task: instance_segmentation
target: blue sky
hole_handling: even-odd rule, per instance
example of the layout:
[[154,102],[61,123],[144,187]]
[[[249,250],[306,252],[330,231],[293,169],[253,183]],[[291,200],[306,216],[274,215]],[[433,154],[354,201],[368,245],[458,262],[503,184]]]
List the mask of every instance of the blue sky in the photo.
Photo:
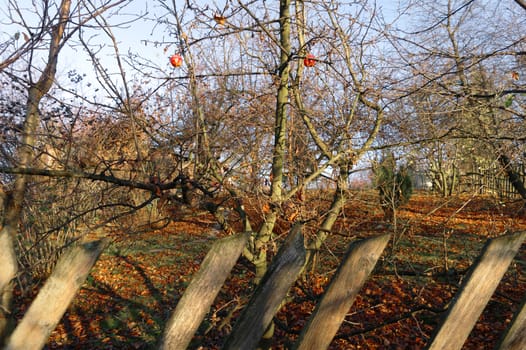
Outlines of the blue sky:
[[[121,55],[128,53],[129,51],[138,53],[141,57],[149,59],[161,67],[165,67],[168,74],[171,68],[168,61],[168,57],[171,52],[164,52],[164,44],[156,47],[152,44],[145,46],[143,40],[148,40],[152,42],[169,40],[163,32],[161,27],[156,28],[156,33],[152,33],[153,22],[143,19],[139,19],[131,23],[125,25],[121,28],[112,29],[118,41],[119,50]],[[59,59],[59,66],[58,79],[61,84],[68,84],[68,71],[75,70],[81,75],[86,74],[82,93],[87,94],[91,92],[87,86],[87,81],[91,81],[92,91],[95,85],[92,63],[87,55],[81,47],[68,46],[63,51]],[[160,6],[157,2],[135,0],[116,16],[108,12],[105,17],[113,25],[130,21],[138,15],[148,13],[148,18],[153,19]],[[97,48],[101,45],[99,56],[105,66],[110,70],[117,71],[111,42],[108,37],[98,31],[91,31],[85,28],[84,37]],[[9,0],[0,0],[0,24],[2,28],[0,35],[2,41],[12,36],[17,32],[24,32],[23,27],[15,24],[9,24],[8,15],[6,11]],[[16,3],[23,9],[27,9],[23,16],[30,22],[39,23],[31,9],[33,0],[17,0]],[[377,2],[387,14],[396,13],[399,1],[382,0]],[[176,0],[178,4],[183,5],[183,0]],[[22,34],[18,40],[23,40]],[[387,20],[391,19],[388,14]],[[76,37],[71,43],[75,42]]]

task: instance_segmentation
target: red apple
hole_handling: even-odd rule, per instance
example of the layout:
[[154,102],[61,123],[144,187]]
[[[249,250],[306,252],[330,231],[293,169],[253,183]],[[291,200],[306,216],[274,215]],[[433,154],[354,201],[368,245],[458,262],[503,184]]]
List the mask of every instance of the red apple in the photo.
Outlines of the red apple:
[[315,57],[314,55],[309,53],[310,54],[307,54],[304,60],[304,65],[307,67],[314,67],[316,63]]
[[183,60],[182,56],[178,54],[173,54],[175,55],[170,56],[170,62],[173,67],[179,67],[182,65],[183,61]]

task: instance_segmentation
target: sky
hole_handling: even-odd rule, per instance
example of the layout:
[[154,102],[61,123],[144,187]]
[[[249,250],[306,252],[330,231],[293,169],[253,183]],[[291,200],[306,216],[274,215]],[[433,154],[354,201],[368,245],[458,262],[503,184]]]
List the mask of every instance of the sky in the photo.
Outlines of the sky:
[[[118,41],[119,50],[121,55],[131,52],[136,52],[142,57],[150,60],[159,66],[166,69],[168,75],[171,71],[168,59],[171,52],[164,52],[164,45],[155,46],[151,43],[158,41],[167,41],[171,39],[166,37],[167,33],[163,33],[160,26],[152,33],[153,22],[146,19],[139,19],[131,23],[126,24],[119,28],[115,27],[112,29]],[[68,46],[63,49],[59,58],[58,80],[61,84],[68,85],[68,72],[73,71],[84,77],[81,93],[86,94],[95,93],[96,83],[92,63],[87,55],[81,47]],[[21,9],[24,9],[24,18],[31,23],[38,23],[38,18],[36,18],[32,9],[33,0],[0,0],[0,38],[2,42],[8,38],[14,36],[16,32],[24,33],[24,28],[19,25],[10,23],[7,11],[9,2],[15,1]],[[140,14],[152,19],[161,12],[158,2],[137,0],[122,10],[118,16],[107,13],[106,18],[112,25],[129,21],[135,18]],[[95,47],[100,48],[99,56],[104,66],[111,70],[118,71],[111,43],[108,37],[102,34],[86,29],[84,35]],[[394,18],[392,14],[397,12],[399,1],[395,0],[379,0],[378,4],[385,12],[388,20]],[[176,3],[183,5],[185,0],[176,0]],[[149,40],[150,44],[145,47],[144,40]],[[23,35],[18,40],[22,43]],[[72,44],[78,40],[71,40]],[[119,78],[114,74],[115,79]],[[215,1],[219,3],[224,1]]]
[[[118,41],[119,50],[121,55],[134,51],[138,52],[143,56],[154,60],[161,61],[168,67],[168,60],[161,47],[155,48],[150,45],[146,48],[140,40],[157,40],[154,36],[150,34],[152,23],[144,19],[138,19],[137,21],[112,29]],[[88,55],[78,44],[78,35],[63,48],[59,57],[58,78],[63,83],[67,83],[69,71],[74,70],[80,74],[93,75],[93,67]],[[8,12],[8,3],[14,0],[0,0],[0,42],[4,42],[17,36],[18,38],[15,45],[19,46],[23,44],[24,37],[27,31],[20,23],[20,19],[13,16],[18,23],[13,23]],[[117,67],[110,39],[99,31],[95,31],[85,28],[83,37],[93,44],[93,48],[99,50],[100,57],[106,67]],[[106,18],[111,25],[128,22],[139,14],[145,14],[148,10],[150,19],[157,7],[152,6],[152,2],[138,0],[133,2],[120,12],[118,16],[111,15],[107,12]],[[34,0],[17,0],[16,2],[23,12],[24,20],[32,27],[40,21],[32,8]]]

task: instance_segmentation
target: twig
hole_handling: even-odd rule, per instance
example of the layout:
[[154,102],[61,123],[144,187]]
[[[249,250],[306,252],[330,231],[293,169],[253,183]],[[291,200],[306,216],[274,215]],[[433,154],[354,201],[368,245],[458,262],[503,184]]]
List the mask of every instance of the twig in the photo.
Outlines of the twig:
[[338,334],[337,338],[348,338],[357,335],[365,334],[373,331],[396,323],[409,318],[414,318],[416,313],[418,313],[422,311],[426,311],[431,312],[437,314],[442,313],[448,309],[439,309],[426,306],[422,305],[415,309],[405,313],[400,316],[394,317],[387,320],[381,323],[376,324],[366,327],[363,329],[348,333],[339,335]]

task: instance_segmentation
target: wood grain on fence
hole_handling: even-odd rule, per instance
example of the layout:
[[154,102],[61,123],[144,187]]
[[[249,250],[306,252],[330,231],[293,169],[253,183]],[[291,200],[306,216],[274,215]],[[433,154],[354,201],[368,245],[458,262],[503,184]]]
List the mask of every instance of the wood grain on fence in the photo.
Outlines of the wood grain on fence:
[[226,342],[224,349],[233,350],[250,350],[256,348],[262,336],[276,314],[288,291],[291,286],[295,281],[305,262],[306,253],[304,245],[304,239],[301,230],[302,224],[295,224],[292,229],[287,238],[272,261],[269,267],[244,310]]
[[10,337],[4,350],[19,350],[26,349],[37,350],[43,348],[52,330],[54,330],[73,298],[84,281],[101,253],[108,244],[106,239],[92,242],[81,244],[70,249],[59,259],[52,273],[43,286],[20,322]]
[[503,336],[502,340],[498,346],[498,350],[522,350],[526,349],[526,296],[520,307],[516,313],[510,327],[507,331]]
[[328,348],[356,297],[371,272],[386,246],[390,238],[390,234],[386,234],[352,243],[332,280],[324,294],[322,299],[316,307],[309,321],[303,330],[296,344],[295,350],[322,350]]
[[440,350],[444,349],[453,350],[461,348],[495,290],[507,269],[526,237],[526,231],[501,236],[488,241],[477,261],[472,267],[465,280],[451,304],[441,324],[430,341],[429,350]]
[[199,326],[205,316],[246,245],[249,235],[248,233],[244,233],[218,240],[214,243],[201,264],[199,271],[194,275],[191,282],[178,303],[176,308],[167,324],[160,346],[160,350],[182,350],[186,349]]

